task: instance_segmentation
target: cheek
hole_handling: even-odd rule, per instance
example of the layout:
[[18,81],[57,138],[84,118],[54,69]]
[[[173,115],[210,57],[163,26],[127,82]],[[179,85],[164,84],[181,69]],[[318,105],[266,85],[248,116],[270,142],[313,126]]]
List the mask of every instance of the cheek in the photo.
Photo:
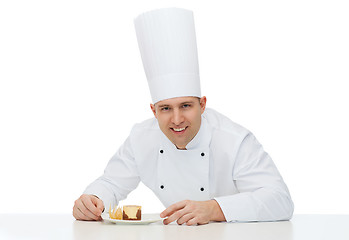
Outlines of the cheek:
[[201,115],[200,112],[194,111],[193,111],[187,119],[190,121],[191,125],[195,126],[199,125],[200,126],[201,119]]
[[168,118],[167,120],[166,116],[160,115],[159,114],[157,118],[160,128],[163,129],[167,129],[168,123]]

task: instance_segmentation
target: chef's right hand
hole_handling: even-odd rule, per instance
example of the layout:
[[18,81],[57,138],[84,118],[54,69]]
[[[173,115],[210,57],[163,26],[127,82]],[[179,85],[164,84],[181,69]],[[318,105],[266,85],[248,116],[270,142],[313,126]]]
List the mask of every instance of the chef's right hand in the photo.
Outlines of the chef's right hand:
[[102,220],[101,215],[104,209],[104,205],[102,200],[101,200],[97,197],[93,195],[83,194],[76,200],[73,209],[73,216],[78,220]]

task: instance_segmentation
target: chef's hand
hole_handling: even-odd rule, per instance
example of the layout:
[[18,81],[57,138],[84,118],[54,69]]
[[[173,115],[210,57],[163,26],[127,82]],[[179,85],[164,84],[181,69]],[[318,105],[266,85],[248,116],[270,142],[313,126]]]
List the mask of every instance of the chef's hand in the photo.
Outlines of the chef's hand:
[[168,217],[162,222],[166,225],[176,220],[179,225],[186,223],[186,225],[206,224],[210,221],[226,221],[223,213],[218,203],[214,200],[202,201],[197,201],[185,200],[176,203],[170,206],[159,215],[163,218]]
[[83,194],[76,200],[73,209],[73,216],[78,220],[102,220],[101,215],[104,209],[104,205],[102,200],[101,200],[97,197],[93,195]]

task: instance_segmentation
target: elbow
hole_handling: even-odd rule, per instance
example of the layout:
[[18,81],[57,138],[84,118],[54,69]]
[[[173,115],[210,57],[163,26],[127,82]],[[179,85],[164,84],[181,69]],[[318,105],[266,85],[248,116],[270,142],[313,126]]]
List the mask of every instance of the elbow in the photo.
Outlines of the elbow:
[[285,218],[282,220],[289,220],[293,217],[294,209],[294,204],[291,198],[289,198],[288,201],[287,206],[285,206]]
[[259,211],[259,216],[261,221],[285,221],[290,220],[293,216],[294,209],[294,205],[292,200],[289,194],[285,194],[285,192],[279,192],[273,191],[265,195],[265,197],[261,203]]
[[285,194],[287,195],[280,196],[280,198],[278,198],[279,206],[279,210],[277,216],[275,216],[278,221],[285,221],[289,220],[293,217],[294,209],[294,204],[289,194]]

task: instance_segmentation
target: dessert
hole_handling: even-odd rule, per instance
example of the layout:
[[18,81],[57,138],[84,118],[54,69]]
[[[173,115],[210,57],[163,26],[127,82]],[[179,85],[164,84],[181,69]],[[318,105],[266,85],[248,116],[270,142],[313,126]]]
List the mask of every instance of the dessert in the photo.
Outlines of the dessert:
[[123,206],[123,220],[141,220],[141,206],[133,205],[127,205]]
[[116,205],[112,210],[110,205],[109,207],[109,215],[110,219],[123,220],[141,220],[141,206],[133,205],[126,205],[122,207],[117,207]]
[[109,217],[112,219],[122,220],[122,211],[120,206],[119,208],[118,206],[118,209],[116,205],[115,208],[111,209],[111,205],[109,208]]

